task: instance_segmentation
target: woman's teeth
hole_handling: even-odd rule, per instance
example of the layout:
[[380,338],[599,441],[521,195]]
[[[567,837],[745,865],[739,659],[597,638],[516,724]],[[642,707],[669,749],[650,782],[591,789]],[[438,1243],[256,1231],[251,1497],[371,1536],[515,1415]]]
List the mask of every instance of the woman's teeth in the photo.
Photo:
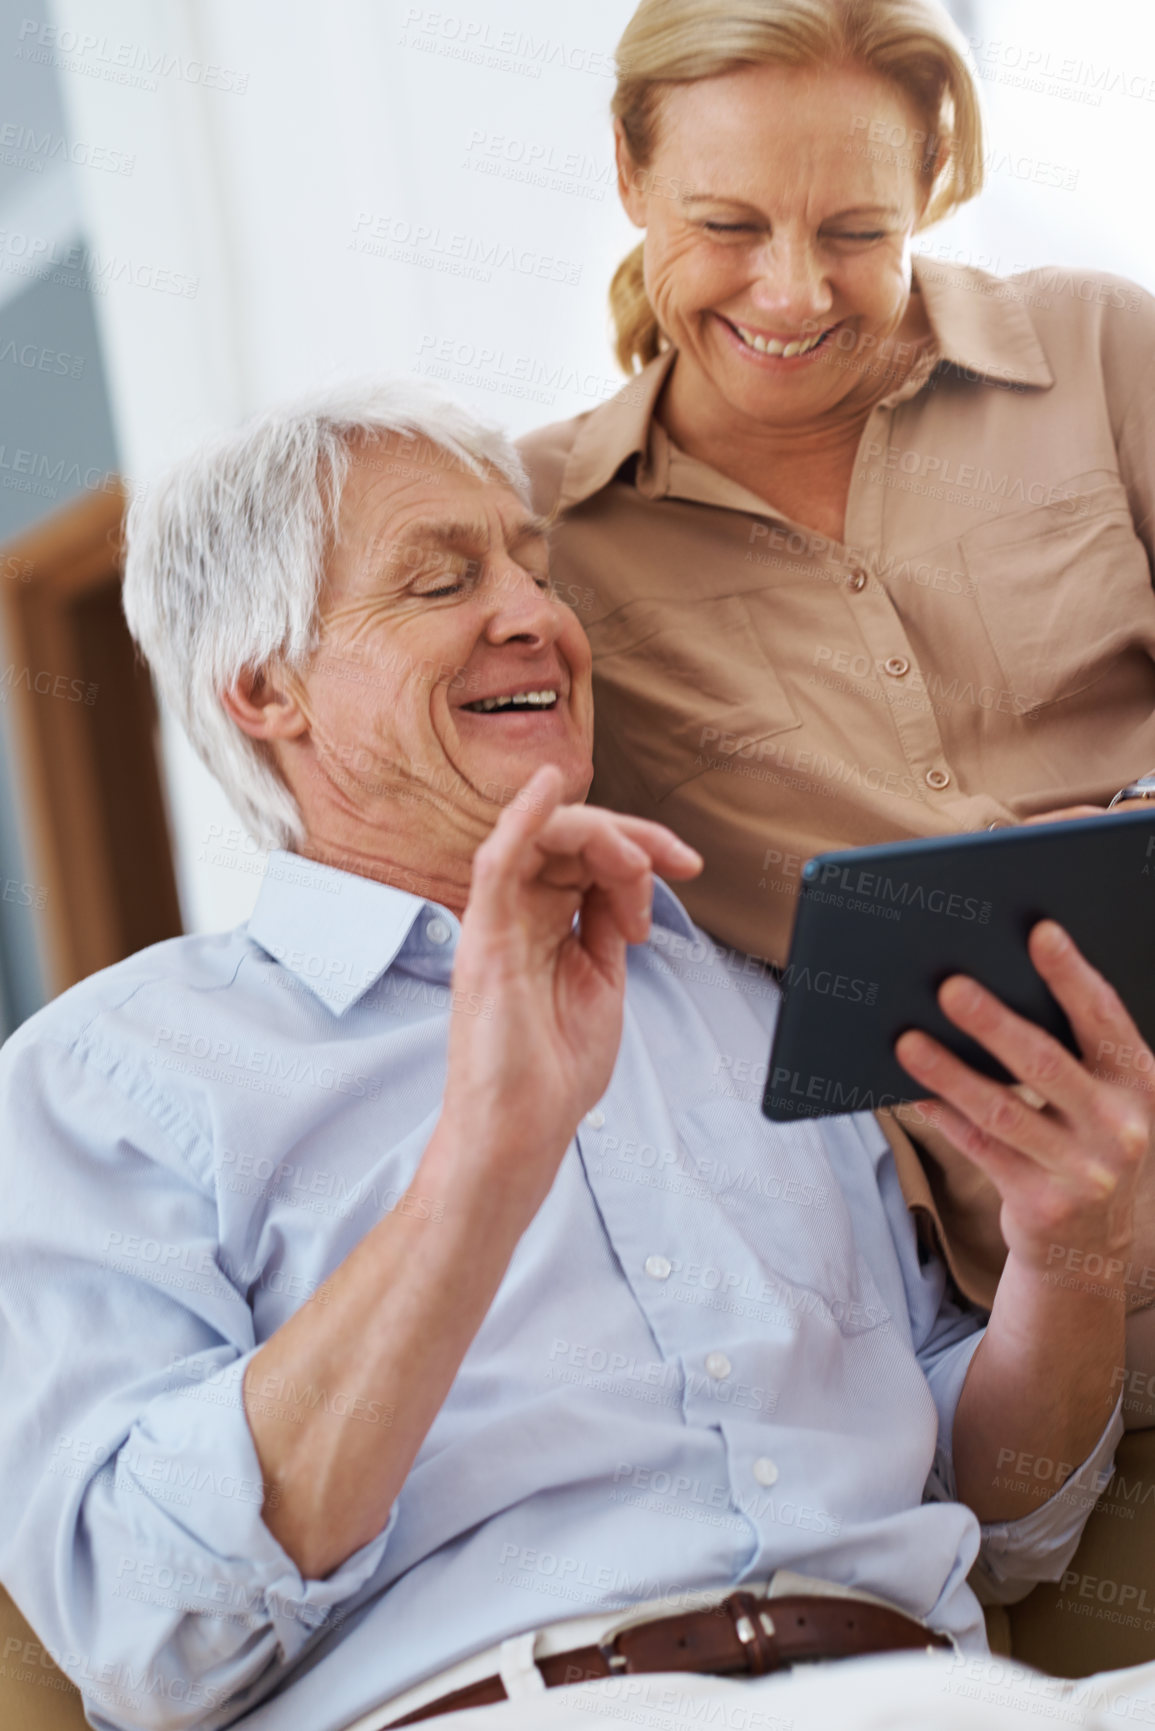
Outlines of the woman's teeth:
[[556,702],[558,694],[554,689],[519,693],[511,696],[486,698],[464,705],[465,708],[478,712],[489,712],[496,709],[504,709],[515,706],[520,707],[548,707]]
[[797,355],[807,353],[823,341],[829,331],[822,331],[811,338],[783,343],[776,339],[763,336],[730,321],[745,343],[759,352],[782,358],[791,358]]

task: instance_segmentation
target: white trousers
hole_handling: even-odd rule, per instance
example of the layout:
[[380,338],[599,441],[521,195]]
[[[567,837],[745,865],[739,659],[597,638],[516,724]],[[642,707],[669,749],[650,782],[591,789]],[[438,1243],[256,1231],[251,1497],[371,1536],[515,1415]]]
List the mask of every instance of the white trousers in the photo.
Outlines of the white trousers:
[[428,1721],[430,1731],[690,1731],[963,1731],[1047,1731],[1057,1726],[1113,1731],[1136,1725],[1155,1726],[1155,1662],[1073,1682],[1050,1678],[1014,1660],[992,1656],[901,1653],[806,1666],[758,1679],[740,1680],[676,1673],[613,1678],[545,1690],[530,1687],[524,1695],[497,1704],[441,1715]]

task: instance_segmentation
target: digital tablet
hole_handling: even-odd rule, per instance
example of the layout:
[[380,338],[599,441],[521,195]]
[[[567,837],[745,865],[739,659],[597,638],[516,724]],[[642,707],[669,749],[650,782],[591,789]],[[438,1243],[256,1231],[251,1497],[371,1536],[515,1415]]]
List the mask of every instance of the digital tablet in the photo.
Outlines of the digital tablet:
[[972,975],[1009,1006],[1077,1050],[1067,1019],[1031,964],[1025,942],[1036,921],[1048,916],[1063,925],[1086,957],[1116,988],[1147,1043],[1155,1048],[1155,814],[1152,810],[904,842],[815,856],[805,864],[788,962],[780,977],[783,995],[765,1078],[763,1113],[775,1121],[877,1109],[927,1095],[894,1057],[894,1043],[904,1030],[921,1028],[985,1075],[1012,1081],[1003,1066],[948,1021],[937,1005],[936,990],[950,974]]

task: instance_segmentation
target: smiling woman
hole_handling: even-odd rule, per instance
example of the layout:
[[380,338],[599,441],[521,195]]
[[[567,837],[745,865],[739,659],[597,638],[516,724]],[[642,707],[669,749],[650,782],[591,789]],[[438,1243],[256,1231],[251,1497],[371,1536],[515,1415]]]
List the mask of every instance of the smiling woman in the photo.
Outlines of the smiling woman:
[[[695,921],[732,947],[785,965],[802,864],[819,851],[1008,824],[1079,803],[1100,805],[1155,764],[1155,394],[1155,300],[1121,279],[1055,269],[1009,280],[916,256],[914,238],[981,190],[984,151],[977,93],[964,39],[938,0],[641,0],[620,41],[613,111],[620,198],[644,239],[616,271],[610,297],[620,363],[635,376],[614,401],[521,441],[538,509],[557,514],[552,563],[563,588],[586,595],[597,717],[593,802],[663,821],[703,853],[706,868],[683,895]],[[994,1190],[952,1147],[924,1130],[926,1178],[911,1159],[910,1200],[940,1209],[956,1276],[970,1296],[989,1304],[1005,1257]]]

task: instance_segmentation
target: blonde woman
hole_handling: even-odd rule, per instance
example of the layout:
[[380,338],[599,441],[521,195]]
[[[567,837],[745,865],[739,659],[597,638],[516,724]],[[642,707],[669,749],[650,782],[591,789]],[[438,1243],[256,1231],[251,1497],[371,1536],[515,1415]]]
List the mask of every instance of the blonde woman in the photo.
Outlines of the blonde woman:
[[[1102,806],[1155,763],[1155,603],[1151,575],[1155,470],[1155,299],[1128,281],[1060,269],[1005,280],[915,256],[914,237],[981,190],[982,140],[977,94],[961,34],[936,0],[642,0],[620,41],[613,110],[621,199],[645,238],[618,269],[610,292],[619,359],[632,380],[611,403],[522,440],[539,507],[558,514],[552,561],[564,592],[589,598],[581,613],[593,646],[596,706],[594,803],[663,820],[705,856],[705,871],[683,894],[694,918],[724,942],[782,965],[802,862],[823,849],[997,826],[1084,803]],[[943,1136],[906,1116],[925,1159],[890,1125],[909,1201],[938,1214],[956,1277],[973,1298],[989,1305],[1004,1258],[995,1189]]]

